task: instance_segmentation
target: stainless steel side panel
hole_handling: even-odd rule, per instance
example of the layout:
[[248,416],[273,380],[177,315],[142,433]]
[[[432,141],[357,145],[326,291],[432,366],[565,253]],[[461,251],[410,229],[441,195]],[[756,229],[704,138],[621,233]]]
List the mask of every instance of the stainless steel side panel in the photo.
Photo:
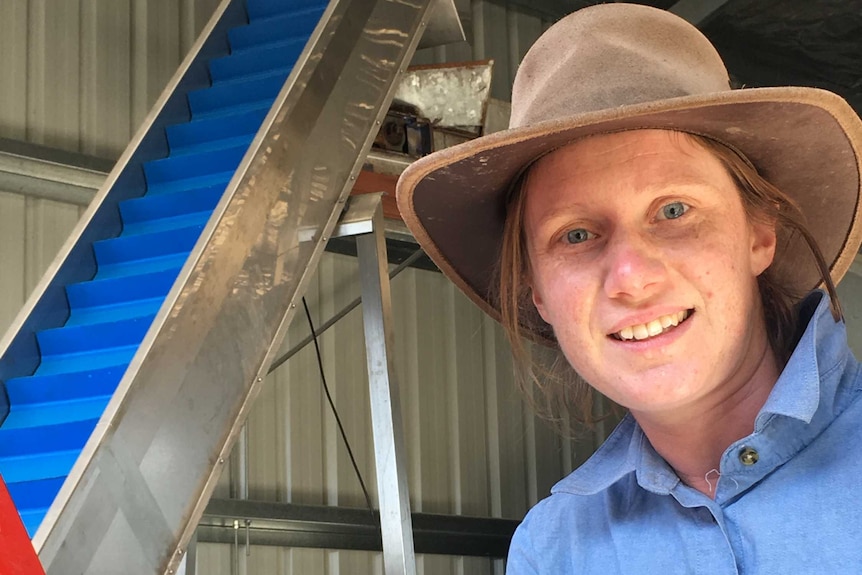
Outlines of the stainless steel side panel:
[[174,573],[232,445],[301,296],[372,140],[377,122],[385,114],[397,77],[416,47],[429,0],[334,0],[326,13],[194,250],[49,515],[54,519],[35,541],[47,574]]
[[418,49],[429,48],[464,41],[465,35],[455,4],[454,0],[433,0],[427,19],[427,25],[418,45]]

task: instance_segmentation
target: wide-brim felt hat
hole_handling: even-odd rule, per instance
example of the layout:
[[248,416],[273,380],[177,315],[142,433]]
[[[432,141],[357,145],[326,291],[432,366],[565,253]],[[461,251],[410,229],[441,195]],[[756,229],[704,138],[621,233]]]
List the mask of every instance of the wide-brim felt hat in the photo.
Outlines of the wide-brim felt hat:
[[[860,162],[862,155],[862,121],[840,96],[820,89],[800,87],[732,89],[723,63],[711,43],[692,25],[671,13],[647,6],[612,3],[584,8],[555,23],[531,48],[520,65],[513,88],[510,128],[424,157],[408,167],[397,183],[398,206],[405,222],[431,259],[462,291],[492,317],[501,318],[493,294],[505,218],[506,197],[514,182],[534,160],[571,142],[592,135],[638,129],[666,129],[701,135],[722,143],[742,154],[766,179],[798,203],[837,283],[851,265],[860,243]],[[822,282],[808,247],[800,237],[780,238],[773,267],[776,279],[797,293],[805,294]],[[545,341],[554,339],[549,327],[535,315],[522,322],[532,337]]]

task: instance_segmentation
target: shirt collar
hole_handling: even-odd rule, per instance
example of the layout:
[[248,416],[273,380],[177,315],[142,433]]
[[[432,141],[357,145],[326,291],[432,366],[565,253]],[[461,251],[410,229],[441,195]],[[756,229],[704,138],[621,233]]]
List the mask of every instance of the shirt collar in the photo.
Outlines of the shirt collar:
[[804,299],[800,306],[800,322],[808,322],[804,332],[756,420],[755,431],[760,432],[773,415],[779,415],[810,423],[818,409],[822,395],[831,396],[836,393],[837,378],[825,379],[821,390],[821,375],[830,373],[848,354],[844,322],[837,324],[831,313],[829,297],[818,289]]
[[636,470],[640,456],[642,432],[631,414],[626,414],[620,423],[607,439],[590,458],[572,473],[559,482],[551,489],[551,493],[564,492],[585,495],[595,494],[606,489],[630,473]]
[[[843,322],[835,322],[831,314],[828,297],[818,289],[806,297],[800,305],[799,322],[809,322],[786,366],[756,419],[754,433],[760,433],[778,415],[808,424],[820,410],[818,420],[822,420],[824,427],[831,419],[843,370],[835,368],[843,366],[851,355],[846,344],[846,334]],[[628,413],[602,446],[580,467],[553,487],[552,493],[563,492],[584,495],[594,494],[605,490],[625,477],[634,472],[641,487],[656,493],[667,494],[679,483],[679,479],[665,461],[656,453],[632,416]],[[809,426],[804,435],[815,436],[822,428],[818,424],[816,429]],[[793,444],[798,448],[802,444],[797,437]]]

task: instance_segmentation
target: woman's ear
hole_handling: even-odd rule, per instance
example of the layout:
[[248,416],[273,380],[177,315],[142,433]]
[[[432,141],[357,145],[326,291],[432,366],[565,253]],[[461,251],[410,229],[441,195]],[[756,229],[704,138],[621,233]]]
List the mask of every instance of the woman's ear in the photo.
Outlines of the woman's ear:
[[535,289],[532,283],[528,283],[530,294],[533,304],[536,308],[541,318],[547,323],[551,326],[551,323],[546,315],[543,300],[541,295],[538,290]]
[[751,226],[751,253],[750,261],[753,275],[758,276],[766,270],[773,262],[775,254],[777,242],[777,235],[775,222],[753,222]]

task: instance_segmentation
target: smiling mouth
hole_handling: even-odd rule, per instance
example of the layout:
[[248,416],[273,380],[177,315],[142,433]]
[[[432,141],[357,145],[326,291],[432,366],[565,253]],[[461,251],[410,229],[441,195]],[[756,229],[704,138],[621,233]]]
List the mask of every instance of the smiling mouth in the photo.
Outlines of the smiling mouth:
[[645,340],[673,330],[680,324],[687,320],[693,313],[694,309],[690,309],[678,312],[661,316],[647,323],[628,326],[616,333],[610,334],[610,337],[620,341]]

